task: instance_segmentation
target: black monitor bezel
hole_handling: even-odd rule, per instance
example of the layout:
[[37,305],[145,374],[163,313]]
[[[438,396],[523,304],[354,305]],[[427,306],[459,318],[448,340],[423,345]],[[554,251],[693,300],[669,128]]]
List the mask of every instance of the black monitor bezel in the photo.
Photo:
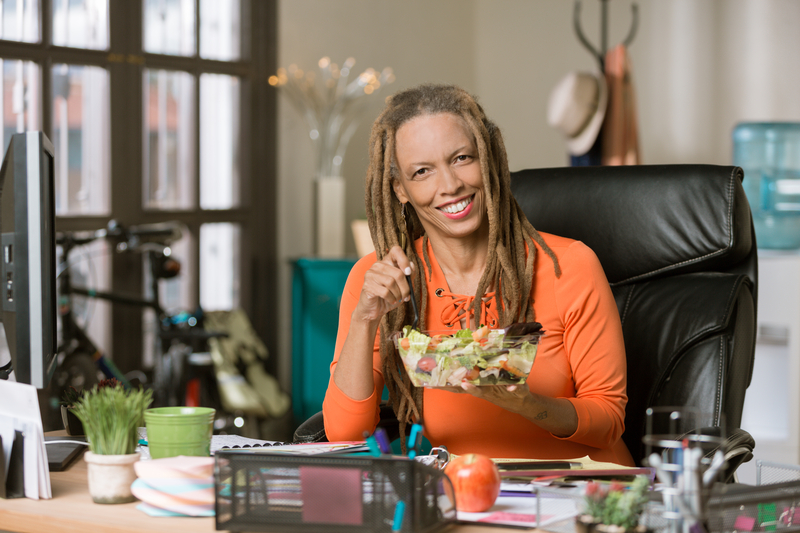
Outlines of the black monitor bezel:
[[0,230],[2,243],[0,299],[2,303],[3,319],[16,381],[46,389],[55,370],[57,362],[57,314],[55,232],[54,146],[42,132],[32,131],[13,135],[0,170]]

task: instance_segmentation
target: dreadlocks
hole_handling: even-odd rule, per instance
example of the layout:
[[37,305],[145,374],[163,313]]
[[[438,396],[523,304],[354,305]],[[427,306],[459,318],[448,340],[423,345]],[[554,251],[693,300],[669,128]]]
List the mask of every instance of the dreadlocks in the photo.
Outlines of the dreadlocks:
[[[486,268],[479,282],[473,304],[473,327],[477,327],[481,311],[482,298],[489,288],[495,287],[495,306],[499,313],[500,324],[506,326],[514,322],[536,320],[530,296],[536,249],[534,242],[552,259],[556,275],[561,275],[556,257],[527,219],[511,193],[507,156],[500,131],[486,116],[474,97],[456,86],[427,84],[403,91],[388,98],[386,107],[373,125],[369,142],[369,165],[366,178],[365,199],[368,222],[378,259],[382,259],[392,246],[403,244],[404,252],[418,267],[423,263],[427,268],[427,275],[431,275],[431,263],[428,254],[428,240],[419,218],[410,204],[402,205],[394,194],[392,181],[401,177],[396,162],[396,133],[401,126],[417,116],[448,113],[461,117],[472,132],[478,149],[489,223],[489,242]],[[398,418],[403,436],[406,423],[422,418],[422,389],[413,386],[393,345],[391,334],[410,322],[411,308],[406,303],[383,316],[380,328],[380,353],[390,402]],[[424,277],[426,268],[415,268],[413,289],[420,306],[420,324],[424,327],[427,309],[427,287]],[[423,237],[423,261],[417,256],[414,241]]]

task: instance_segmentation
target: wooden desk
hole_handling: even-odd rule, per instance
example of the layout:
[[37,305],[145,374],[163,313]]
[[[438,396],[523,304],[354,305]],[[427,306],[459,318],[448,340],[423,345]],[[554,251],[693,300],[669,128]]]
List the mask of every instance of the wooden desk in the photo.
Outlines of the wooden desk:
[[[51,533],[55,531],[66,533],[104,533],[108,532],[135,533],[151,532],[180,533],[211,532],[216,530],[214,518],[171,517],[157,518],[151,517],[136,509],[137,502],[125,504],[105,505],[94,503],[88,493],[86,464],[81,456],[65,472],[51,472],[52,500],[33,500],[25,498],[6,500],[0,499],[0,531],[8,531],[32,533]],[[505,530],[497,527],[455,526],[446,531],[456,533],[495,533]]]

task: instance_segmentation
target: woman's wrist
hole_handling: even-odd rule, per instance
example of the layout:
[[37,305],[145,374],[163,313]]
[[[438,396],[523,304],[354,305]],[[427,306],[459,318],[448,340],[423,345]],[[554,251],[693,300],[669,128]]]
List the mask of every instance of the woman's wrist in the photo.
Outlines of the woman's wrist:
[[546,397],[535,393],[530,393],[523,400],[521,409],[518,413],[530,421],[558,437],[563,438],[573,435],[577,428],[577,414],[570,400]]
[[357,334],[364,334],[373,339],[377,333],[381,318],[382,317],[373,318],[369,317],[368,314],[361,312],[357,306],[351,315],[350,327],[349,334],[354,332]]

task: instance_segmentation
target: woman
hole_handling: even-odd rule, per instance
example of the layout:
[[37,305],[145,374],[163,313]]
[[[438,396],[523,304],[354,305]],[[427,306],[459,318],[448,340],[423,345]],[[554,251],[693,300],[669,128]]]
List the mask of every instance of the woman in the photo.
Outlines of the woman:
[[[472,96],[455,86],[425,85],[395,94],[373,126],[365,196],[370,229],[377,253],[362,258],[351,271],[342,297],[338,338],[323,410],[328,440],[354,440],[375,428],[384,382],[389,390],[391,404],[403,426],[424,416],[425,435],[433,445],[446,445],[452,453],[482,453],[494,457],[561,458],[590,457],[595,460],[630,465],[634,464],[622,438],[626,401],[626,366],[619,314],[601,266],[592,251],[578,241],[539,233],[531,226],[511,194],[507,158],[501,135]],[[516,322],[540,321],[545,332],[526,385],[477,387],[464,381],[461,387],[422,390],[412,386],[389,336],[414,319],[406,275],[410,275],[420,309],[420,330],[456,330],[485,324],[497,329]]]

